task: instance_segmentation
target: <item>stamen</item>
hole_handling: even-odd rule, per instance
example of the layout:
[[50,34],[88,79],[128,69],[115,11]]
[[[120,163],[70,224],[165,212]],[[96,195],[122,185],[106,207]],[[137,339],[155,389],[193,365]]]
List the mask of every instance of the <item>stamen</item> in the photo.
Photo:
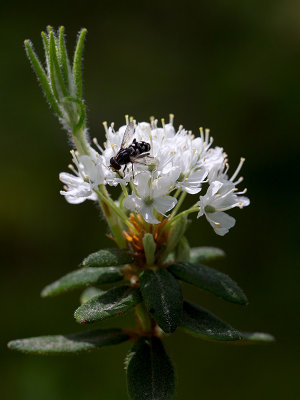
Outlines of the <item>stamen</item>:
[[105,121],[101,124],[103,124],[105,130],[106,136],[108,134],[107,121]]
[[241,177],[235,182],[233,183],[236,185],[237,185],[243,181],[244,179],[245,178]]
[[131,116],[129,118],[129,122],[132,122],[134,118],[135,117]]
[[247,193],[247,188],[243,189],[245,190],[235,193],[238,195],[241,195]]
[[93,142],[95,145],[101,152],[102,154],[104,151],[103,149],[98,142],[97,138],[93,138]]
[[75,175],[80,176],[79,172],[76,170],[72,164],[69,164],[68,167]]
[[205,142],[208,143],[209,143],[209,137],[210,129],[205,129]]
[[245,160],[245,158],[241,157],[240,162],[236,170],[230,179],[230,181],[233,181],[236,177],[240,171]]
[[180,125],[178,129],[177,134],[181,133],[181,132],[183,129],[183,125]]
[[236,207],[243,208],[241,207],[242,203],[243,202],[239,201],[230,206],[218,209],[216,209],[217,212],[221,212],[226,211],[232,209]]
[[127,125],[129,125],[129,115],[125,115],[126,126]]
[[201,127],[199,128],[200,134],[200,136],[203,142],[204,142],[204,138],[203,127]]
[[150,118],[150,124],[152,129],[156,128],[155,127],[154,125],[155,117],[154,116],[150,116],[149,120]]
[[174,118],[174,114],[169,114],[169,125],[170,123],[173,127]]
[[165,119],[163,118],[161,119],[162,127],[165,128]]
[[225,162],[225,166],[226,168],[224,172],[225,176],[226,175],[229,169],[229,165],[228,162]]

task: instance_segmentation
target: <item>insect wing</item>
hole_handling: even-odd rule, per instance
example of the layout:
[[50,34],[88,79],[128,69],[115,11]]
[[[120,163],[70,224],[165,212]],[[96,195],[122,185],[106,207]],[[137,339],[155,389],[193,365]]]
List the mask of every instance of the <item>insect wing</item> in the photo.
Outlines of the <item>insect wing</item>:
[[135,130],[135,125],[133,121],[131,121],[127,126],[123,136],[122,142],[121,144],[121,148],[127,147],[128,144],[134,134]]
[[146,153],[142,154],[137,155],[139,156],[134,157],[130,157],[130,161],[135,164],[144,165],[144,166],[153,167],[155,170],[158,166],[158,160],[152,156],[149,155],[149,153]]

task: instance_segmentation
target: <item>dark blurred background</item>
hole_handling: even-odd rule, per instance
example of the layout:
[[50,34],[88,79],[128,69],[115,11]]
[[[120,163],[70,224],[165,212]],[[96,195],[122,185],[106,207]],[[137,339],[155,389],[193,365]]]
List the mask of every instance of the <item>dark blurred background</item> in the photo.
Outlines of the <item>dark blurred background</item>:
[[[237,217],[237,226],[224,237],[217,237],[205,220],[194,221],[188,233],[192,245],[215,245],[226,250],[227,258],[213,265],[236,279],[251,299],[247,308],[228,304],[185,285],[186,296],[210,309],[239,329],[270,332],[278,338],[276,345],[239,347],[203,342],[178,332],[164,341],[175,363],[178,377],[177,400],[212,399],[296,399],[296,384],[299,379],[297,306],[299,278],[296,252],[299,248],[298,189],[300,82],[300,3],[296,0],[193,1],[137,2],[99,1],[95,3],[74,1],[70,2],[2,2],[0,26],[1,56],[0,64],[1,130],[1,291],[1,388],[4,400],[76,400],[87,399],[122,400],[127,398],[123,360],[129,348],[128,344],[103,349],[91,355],[63,358],[40,358],[6,351],[6,342],[11,339],[49,334],[68,333],[79,330],[71,314],[78,304],[77,294],[42,301],[38,294],[47,283],[74,269],[89,252],[112,244],[105,236],[106,226],[91,202],[76,206],[69,205],[59,193],[58,173],[66,170],[70,157],[67,137],[48,108],[24,53],[23,40],[29,37],[42,56],[40,33],[48,24],[66,27],[69,51],[73,50],[77,32],[82,26],[88,29],[84,66],[85,92],[91,134],[103,140],[102,120],[115,121],[117,126],[124,123],[124,113],[133,114],[138,121],[148,120],[149,115],[167,118],[170,112],[175,113],[175,121],[196,132],[200,125],[211,128],[216,145],[222,145],[229,155],[232,170],[243,155],[247,160],[243,172],[252,207],[231,213]],[[131,324],[131,316],[121,318],[123,326]],[[119,325],[118,319],[107,322],[104,326]]]

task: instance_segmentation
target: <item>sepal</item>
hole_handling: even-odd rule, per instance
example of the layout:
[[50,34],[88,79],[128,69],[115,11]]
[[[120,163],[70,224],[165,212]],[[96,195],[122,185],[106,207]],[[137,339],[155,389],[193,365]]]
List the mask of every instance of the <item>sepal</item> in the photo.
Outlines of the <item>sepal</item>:
[[191,250],[187,239],[184,235],[179,242],[176,248],[175,253],[175,260],[181,262],[189,262],[190,260],[190,252]]
[[221,249],[214,247],[202,246],[204,247],[197,247],[191,248],[190,255],[190,261],[194,263],[198,263],[212,261],[220,258],[224,258],[225,256],[225,252]]
[[146,233],[143,238],[143,243],[146,260],[147,265],[153,265],[155,261],[155,258],[156,244],[153,238],[153,235],[149,233]]

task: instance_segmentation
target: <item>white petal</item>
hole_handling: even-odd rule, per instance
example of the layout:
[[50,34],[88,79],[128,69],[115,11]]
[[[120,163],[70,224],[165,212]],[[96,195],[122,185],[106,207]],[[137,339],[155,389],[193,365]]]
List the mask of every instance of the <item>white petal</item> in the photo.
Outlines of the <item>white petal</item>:
[[177,184],[177,187],[181,187],[183,191],[185,191],[190,194],[196,194],[200,192],[202,188],[201,186],[193,185],[188,182],[185,182]]
[[154,192],[152,197],[159,198],[163,196],[168,193],[170,189],[176,182],[180,174],[180,169],[177,167],[173,167],[168,173],[168,174],[161,177],[154,181],[153,186]]
[[144,204],[142,200],[143,199],[141,199],[135,195],[129,195],[125,200],[123,204],[126,208],[132,211],[140,212],[140,210],[143,206]]
[[223,183],[218,181],[213,181],[215,182],[211,182],[209,187],[207,191],[207,194],[209,194],[209,196],[214,196],[219,190],[223,185]]
[[161,222],[155,218],[153,214],[153,206],[144,206],[140,211],[140,213],[143,217],[145,221],[151,224],[157,224]]
[[69,173],[63,172],[59,174],[59,177],[60,181],[68,185],[76,185],[84,181],[83,180],[81,177],[79,177],[71,174]]
[[140,197],[145,198],[149,196],[151,196],[151,189],[149,186],[149,179],[151,178],[151,174],[148,172],[143,172],[136,175],[134,182],[135,183],[137,187],[137,191]]
[[235,225],[235,219],[224,212],[217,212],[213,213],[206,213],[206,215],[207,219],[217,234],[221,236],[224,236],[229,230],[231,228]]
[[159,213],[164,215],[164,214],[172,209],[173,209],[177,202],[177,199],[171,196],[167,196],[157,199],[155,199],[153,205],[154,207]]
[[249,205],[250,203],[250,202],[249,198],[242,196],[238,198],[240,202],[242,202],[241,208],[242,207],[244,207]]

